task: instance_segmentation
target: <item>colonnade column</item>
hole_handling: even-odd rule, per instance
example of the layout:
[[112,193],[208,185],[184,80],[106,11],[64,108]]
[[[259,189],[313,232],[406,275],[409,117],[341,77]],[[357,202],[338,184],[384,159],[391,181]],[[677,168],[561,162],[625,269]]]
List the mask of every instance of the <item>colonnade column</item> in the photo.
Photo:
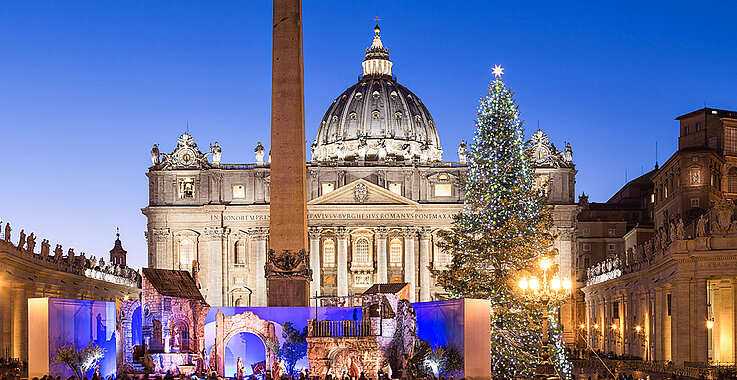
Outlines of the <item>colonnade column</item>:
[[420,299],[421,302],[430,301],[430,272],[429,268],[430,262],[430,245],[431,233],[429,228],[422,228],[420,232],[419,268]]
[[671,296],[671,361],[677,365],[683,365],[685,361],[690,361],[691,345],[691,339],[690,334],[692,330],[691,325],[691,285],[689,279],[676,279],[673,284]]
[[714,361],[725,362],[735,362],[734,336],[735,310],[734,283],[730,280],[724,279],[718,283],[718,287],[714,292],[714,309],[713,343]]
[[[321,281],[320,252],[320,245],[321,229],[317,227],[311,227],[308,229],[309,243],[309,249],[310,267],[312,271],[312,280],[310,283],[310,297],[320,296],[321,292]],[[314,305],[315,300],[310,303]]]
[[11,338],[12,346],[12,357],[15,358],[25,359],[24,357],[27,351],[27,306],[26,289],[23,285],[12,288],[12,334]]
[[708,330],[706,324],[708,318],[707,311],[707,279],[696,279],[693,284],[695,288],[693,292],[694,297],[692,301],[694,317],[693,318],[692,348],[691,359],[701,363],[708,363]]
[[267,252],[267,244],[268,228],[262,227],[249,229],[249,233],[252,237],[253,247],[255,254],[255,296],[253,302],[255,306],[267,306],[265,268]]
[[224,277],[222,272],[225,268],[223,258],[223,243],[224,229],[220,227],[205,228],[208,245],[209,261],[208,265],[209,269],[209,281],[207,301],[210,305],[225,305],[223,293],[224,293],[223,280]]
[[377,276],[376,283],[388,283],[387,256],[387,238],[388,232],[386,227],[379,227],[375,229],[377,253]]
[[349,231],[344,227],[339,227],[336,229],[337,241],[337,296],[348,296],[348,241]]
[[404,281],[409,283],[410,291],[410,302],[416,302],[416,280],[415,257],[415,240],[417,233],[417,227],[404,227],[404,250],[405,248],[404,257]]

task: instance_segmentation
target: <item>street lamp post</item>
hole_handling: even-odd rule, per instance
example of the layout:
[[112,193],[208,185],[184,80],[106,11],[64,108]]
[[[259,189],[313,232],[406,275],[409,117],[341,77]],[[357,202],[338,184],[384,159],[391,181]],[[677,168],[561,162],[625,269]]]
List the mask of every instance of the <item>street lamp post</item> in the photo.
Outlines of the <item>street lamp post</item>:
[[540,267],[542,270],[542,275],[540,279],[535,276],[525,277],[520,280],[519,284],[523,297],[536,302],[542,303],[545,310],[541,335],[542,341],[542,360],[537,370],[538,374],[547,374],[550,367],[552,366],[549,360],[548,345],[548,303],[560,301],[566,298],[571,287],[571,281],[567,278],[561,280],[557,274],[553,274],[549,277],[548,271],[552,265],[549,258],[545,257],[540,260]]

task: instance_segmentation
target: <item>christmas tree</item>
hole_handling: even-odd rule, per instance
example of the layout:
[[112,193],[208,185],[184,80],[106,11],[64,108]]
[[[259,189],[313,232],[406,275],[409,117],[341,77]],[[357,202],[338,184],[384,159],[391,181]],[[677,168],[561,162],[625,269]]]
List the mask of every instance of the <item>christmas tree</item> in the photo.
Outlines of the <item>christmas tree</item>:
[[448,270],[436,273],[440,282],[453,296],[487,299],[491,302],[492,375],[496,377],[515,378],[532,377],[539,359],[543,306],[522,298],[515,287],[521,273],[533,272],[541,255],[550,251],[554,238],[550,233],[552,219],[542,190],[535,185],[535,179],[524,139],[522,123],[514,95],[500,78],[501,70],[498,66],[494,69],[497,79],[490,84],[487,96],[482,98],[477,111],[476,132],[467,156],[469,165],[467,175],[464,181],[465,203],[463,210],[454,220],[454,230],[442,234],[441,246],[454,257]]

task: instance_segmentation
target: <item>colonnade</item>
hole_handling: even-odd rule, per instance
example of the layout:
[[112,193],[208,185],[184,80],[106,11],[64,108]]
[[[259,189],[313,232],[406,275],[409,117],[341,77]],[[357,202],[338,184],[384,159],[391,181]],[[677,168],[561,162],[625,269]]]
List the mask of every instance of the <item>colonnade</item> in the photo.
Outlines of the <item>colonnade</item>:
[[737,360],[737,318],[735,277],[720,278],[706,277],[676,277],[660,284],[658,280],[648,281],[641,279],[618,279],[586,288],[586,322],[579,326],[591,349],[638,357],[657,362],[672,361],[680,366],[687,362],[734,364]]

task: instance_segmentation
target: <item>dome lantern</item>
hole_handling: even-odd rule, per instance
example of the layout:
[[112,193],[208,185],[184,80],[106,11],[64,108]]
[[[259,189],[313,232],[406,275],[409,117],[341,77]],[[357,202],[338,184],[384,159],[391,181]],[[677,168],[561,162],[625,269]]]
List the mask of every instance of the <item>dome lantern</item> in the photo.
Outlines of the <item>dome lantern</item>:
[[380,29],[377,23],[374,29],[375,34],[371,46],[366,49],[365,59],[362,64],[363,68],[363,76],[380,75],[392,76],[391,68],[393,63],[389,59],[389,55],[388,50],[384,47],[380,38]]

